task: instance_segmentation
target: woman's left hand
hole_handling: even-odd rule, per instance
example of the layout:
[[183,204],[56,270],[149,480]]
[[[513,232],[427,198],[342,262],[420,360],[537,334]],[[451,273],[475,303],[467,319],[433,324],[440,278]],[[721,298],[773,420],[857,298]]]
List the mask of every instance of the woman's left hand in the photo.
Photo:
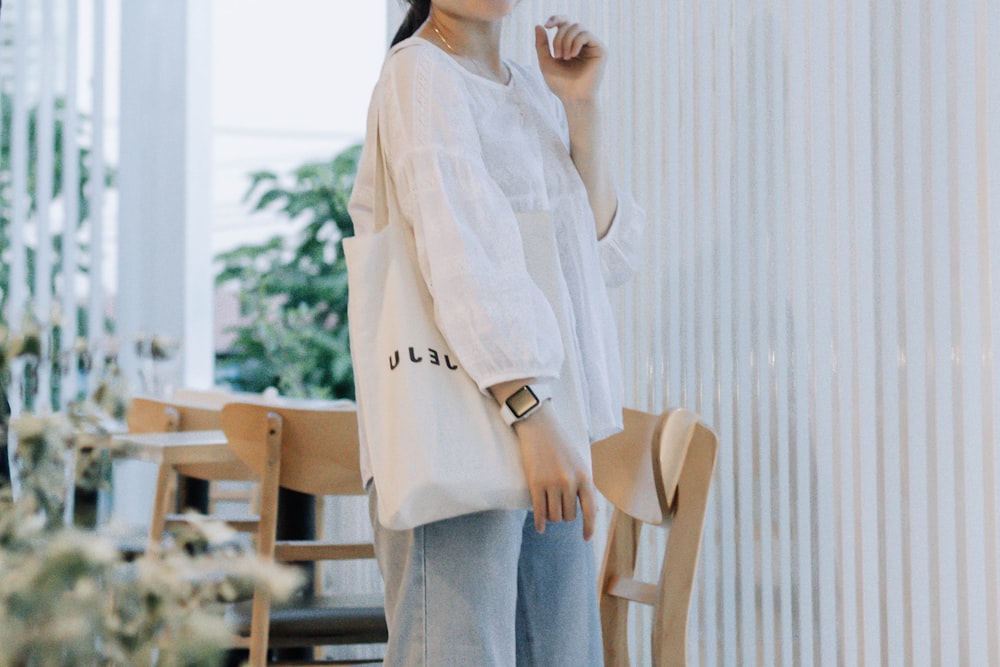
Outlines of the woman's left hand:
[[[535,26],[536,48],[540,69],[548,85],[565,106],[577,103],[591,102],[596,98],[601,81],[607,53],[605,47],[594,35],[579,24],[569,21],[565,16],[553,16],[542,26]],[[551,52],[546,29],[557,28],[552,40]]]

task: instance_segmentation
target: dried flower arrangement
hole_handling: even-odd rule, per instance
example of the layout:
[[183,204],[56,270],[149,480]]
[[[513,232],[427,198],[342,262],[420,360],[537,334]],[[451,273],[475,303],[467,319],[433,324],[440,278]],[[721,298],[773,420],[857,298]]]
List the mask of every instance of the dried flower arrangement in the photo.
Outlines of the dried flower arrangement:
[[[228,526],[190,514],[188,529],[174,534],[173,542],[158,555],[126,561],[113,538],[70,525],[67,502],[76,487],[92,488],[106,482],[100,466],[107,461],[108,425],[124,415],[125,398],[114,364],[107,365],[104,378],[88,398],[72,403],[65,411],[42,415],[24,413],[9,421],[17,443],[13,459],[18,488],[0,479],[0,667],[55,667],[83,665],[117,665],[123,667],[217,665],[229,636],[223,618],[225,603],[248,596],[257,582],[267,585],[275,599],[287,598],[299,585],[299,574],[291,568],[260,563]],[[6,391],[9,366],[41,351],[37,331],[26,327],[17,337],[0,328],[0,390]]]

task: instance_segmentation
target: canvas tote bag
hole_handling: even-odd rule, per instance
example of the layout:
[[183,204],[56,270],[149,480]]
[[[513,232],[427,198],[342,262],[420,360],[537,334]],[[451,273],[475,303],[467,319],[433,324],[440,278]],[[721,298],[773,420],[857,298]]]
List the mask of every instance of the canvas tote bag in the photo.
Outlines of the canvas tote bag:
[[350,288],[348,314],[361,439],[368,449],[377,492],[379,522],[390,529],[406,529],[441,519],[484,510],[530,508],[531,504],[515,432],[502,421],[496,400],[483,394],[459,363],[434,322],[432,299],[419,268],[412,229],[403,221],[386,166],[376,122],[375,234],[343,239]]

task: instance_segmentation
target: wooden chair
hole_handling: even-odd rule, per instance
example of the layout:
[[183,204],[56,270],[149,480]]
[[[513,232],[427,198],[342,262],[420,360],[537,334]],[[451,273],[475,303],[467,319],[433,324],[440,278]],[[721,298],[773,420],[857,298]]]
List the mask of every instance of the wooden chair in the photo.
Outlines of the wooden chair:
[[[372,543],[354,544],[279,539],[279,487],[315,496],[330,495],[364,495],[360,471],[357,423],[355,410],[321,409],[300,409],[251,403],[229,403],[222,407],[222,427],[235,454],[261,479],[261,500],[257,547],[259,557],[266,561],[301,562],[332,560],[374,559],[374,549]],[[250,667],[262,667],[266,661],[268,648],[384,643],[388,640],[381,594],[376,601],[332,597],[297,600],[286,606],[272,606],[267,592],[259,587],[255,591],[251,610],[237,607],[232,619],[237,633],[250,639]]]
[[[184,492],[186,483],[179,480],[211,482],[215,480],[250,481],[253,477],[252,472],[234,456],[225,461],[210,461],[200,460],[182,461],[165,455],[159,460],[153,512],[150,522],[147,546],[147,554],[157,550],[167,529],[186,522],[182,515],[170,512],[171,505],[177,512],[184,510],[187,503]],[[141,397],[136,397],[131,402],[126,418],[130,433],[159,433],[213,431],[221,429],[221,411],[215,408]],[[256,531],[257,516],[225,519],[236,528],[245,531]],[[256,508],[252,506],[248,509],[253,513]]]
[[167,403],[159,400],[139,397],[134,397],[130,403],[125,417],[129,433],[147,433],[174,432],[178,430],[180,417],[178,411]]
[[[172,400],[186,404],[213,408],[219,410],[224,405],[231,402],[254,403],[299,408],[332,407],[354,407],[354,402],[348,399],[328,400],[293,398],[280,395],[273,387],[260,393],[246,392],[233,392],[223,388],[199,389],[186,387],[175,390]],[[217,504],[221,502],[238,503],[250,503],[255,508],[257,499],[252,493],[253,489],[213,482],[209,494],[209,513],[217,514]],[[322,535],[324,524],[324,507],[322,499],[318,498],[316,506],[316,535]]]
[[193,404],[220,409],[225,404],[233,401],[248,402],[270,402],[279,397],[276,391],[269,391],[260,393],[246,392],[235,392],[222,388],[198,389],[189,387],[177,388],[172,396],[173,400],[189,404]]
[[[222,406],[235,400],[257,401],[266,399],[265,394],[241,393],[230,392],[222,388],[198,389],[183,387],[175,390],[172,396],[172,402],[210,410],[219,415]],[[244,484],[234,484],[234,480],[225,480],[218,479],[209,481],[207,512],[212,515],[218,515],[221,503],[247,505],[253,513],[257,513],[258,501],[255,486]],[[220,424],[211,428],[221,428]]]
[[[652,665],[679,667],[686,665],[687,623],[707,504],[718,444],[716,435],[698,420],[697,415],[682,409],[672,409],[660,415],[624,410],[624,432],[592,444],[592,453],[595,485],[614,506],[599,583],[600,607],[606,666],[623,667],[630,665],[627,634],[629,602],[638,602],[653,606]],[[634,578],[642,523],[670,528],[657,583],[645,583]]]

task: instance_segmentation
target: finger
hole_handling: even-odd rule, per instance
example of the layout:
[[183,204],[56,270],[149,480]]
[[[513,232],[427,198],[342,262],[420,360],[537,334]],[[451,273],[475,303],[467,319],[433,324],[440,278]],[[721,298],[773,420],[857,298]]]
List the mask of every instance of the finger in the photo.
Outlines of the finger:
[[556,28],[556,32],[551,37],[553,56],[557,58],[561,57],[558,48],[560,36],[570,24],[568,18],[562,15],[554,15],[549,18],[544,25],[544,29],[551,29]]
[[569,22],[568,18],[564,15],[554,15],[549,17],[545,24],[544,28],[550,29],[557,26],[565,24]]
[[578,57],[586,46],[594,41],[593,35],[589,32],[581,29],[581,31],[574,36],[568,48],[567,58],[574,58]]
[[557,490],[551,490],[547,493],[548,511],[547,519],[554,523],[563,521],[563,494]]
[[562,497],[562,512],[563,520],[567,522],[572,522],[576,520],[577,516],[577,494],[564,494]]
[[583,516],[583,536],[585,541],[589,541],[593,535],[596,521],[597,507],[597,502],[593,485],[590,481],[581,485],[578,491],[581,509]]
[[573,43],[576,38],[584,29],[578,24],[575,23],[560,27],[554,39],[555,51],[557,57],[568,59],[574,57],[572,53]]
[[552,54],[550,50],[548,36],[543,26],[537,25],[535,27],[535,44],[537,56],[540,64],[544,59],[552,59]]
[[544,533],[546,522],[546,498],[544,489],[531,489],[531,495],[534,518],[534,522],[536,530],[539,534]]
[[572,40],[567,40],[567,34],[571,37],[576,34],[579,28],[578,24],[565,23],[558,25],[556,32],[553,36],[552,40],[553,48],[553,52],[556,58],[564,58]]

